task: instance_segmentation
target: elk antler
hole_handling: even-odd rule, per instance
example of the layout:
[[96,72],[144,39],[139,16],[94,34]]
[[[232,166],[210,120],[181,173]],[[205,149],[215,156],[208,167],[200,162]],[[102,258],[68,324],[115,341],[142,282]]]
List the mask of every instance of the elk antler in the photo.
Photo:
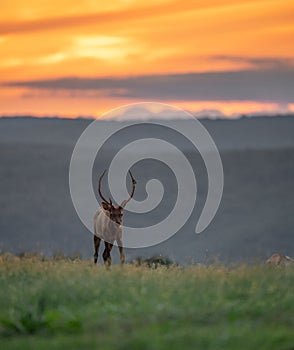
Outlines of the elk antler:
[[102,193],[101,190],[101,185],[102,179],[106,171],[105,169],[104,171],[100,177],[99,179],[98,190],[100,196],[102,200],[108,204],[110,204],[105,198]]
[[132,191],[130,197],[126,200],[125,200],[121,203],[121,207],[123,207],[123,209],[126,205],[133,197],[135,190],[136,181],[133,176],[130,170],[129,169],[129,173],[131,177],[132,183]]

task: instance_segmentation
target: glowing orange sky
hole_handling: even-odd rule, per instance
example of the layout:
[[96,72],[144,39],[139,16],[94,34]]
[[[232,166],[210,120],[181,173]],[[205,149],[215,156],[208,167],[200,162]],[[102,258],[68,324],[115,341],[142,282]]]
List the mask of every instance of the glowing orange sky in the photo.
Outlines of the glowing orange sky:
[[[54,79],[69,77],[119,77],[161,74],[241,70],[251,68],[250,59],[292,59],[294,55],[294,1],[243,0],[153,1],[114,0],[109,2],[89,0],[54,0],[45,2],[38,0],[2,0],[0,7],[0,75],[1,79],[0,94],[0,114],[68,115],[99,115],[108,109],[117,107],[122,104],[139,101],[131,98],[114,97],[102,91],[93,93],[39,90],[35,88],[6,86],[4,84],[19,81]],[[218,109],[228,114],[236,112],[244,113],[261,110],[272,110],[279,107],[276,103],[253,101],[178,101],[174,98],[167,102],[192,110],[205,109]],[[294,111],[294,104],[289,103],[287,108]]]

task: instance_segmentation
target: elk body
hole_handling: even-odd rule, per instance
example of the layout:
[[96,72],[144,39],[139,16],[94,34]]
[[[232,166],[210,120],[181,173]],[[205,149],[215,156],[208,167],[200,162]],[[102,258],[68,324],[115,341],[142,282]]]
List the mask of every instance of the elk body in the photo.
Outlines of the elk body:
[[96,265],[98,258],[98,253],[101,241],[104,240],[105,248],[103,254],[103,259],[106,266],[111,266],[111,251],[114,244],[116,242],[118,246],[120,254],[120,259],[122,265],[125,261],[125,256],[123,251],[122,234],[122,227],[123,211],[126,205],[133,197],[135,190],[136,181],[129,170],[132,182],[132,190],[129,198],[125,200],[118,206],[114,206],[110,198],[108,202],[103,195],[101,189],[101,185],[102,179],[105,173],[105,170],[99,179],[98,192],[102,200],[101,206],[96,213],[94,217],[94,262]]

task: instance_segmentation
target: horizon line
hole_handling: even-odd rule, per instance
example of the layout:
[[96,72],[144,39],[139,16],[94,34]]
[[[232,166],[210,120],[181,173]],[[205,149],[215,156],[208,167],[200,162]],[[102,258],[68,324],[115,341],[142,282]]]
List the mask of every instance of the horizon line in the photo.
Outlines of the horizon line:
[[[60,115],[37,115],[24,113],[15,115],[6,114],[0,115],[0,120],[5,119],[24,119],[45,120],[43,119],[52,120],[56,119],[61,120],[87,120],[91,121],[92,120],[109,121],[122,123],[126,121],[135,120],[144,120],[149,121],[155,119],[151,117],[149,118],[127,118],[123,120],[116,117],[102,118],[91,116],[76,115],[72,116]],[[215,117],[204,114],[200,116],[194,115],[199,112],[192,113],[196,119],[216,121],[221,120],[231,121],[243,119],[249,119],[272,118],[285,118],[294,117],[294,112],[288,111],[290,112],[276,112],[270,113],[264,112],[241,113],[237,113],[231,116],[223,115],[215,116]],[[163,120],[182,121],[189,120],[189,118],[160,118],[160,117],[156,120]]]

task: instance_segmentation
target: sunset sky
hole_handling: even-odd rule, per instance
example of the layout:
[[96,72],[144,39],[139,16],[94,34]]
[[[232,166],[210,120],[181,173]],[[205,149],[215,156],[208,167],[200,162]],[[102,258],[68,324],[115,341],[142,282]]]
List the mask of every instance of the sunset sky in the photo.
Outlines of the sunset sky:
[[0,115],[57,115],[71,117],[79,115],[99,117],[108,110],[128,103],[144,101],[159,101],[176,105],[192,111],[216,109],[227,115],[263,111],[294,112],[294,1],[241,0],[155,1],[114,0],[110,1],[82,0],[1,0],[0,15]]

